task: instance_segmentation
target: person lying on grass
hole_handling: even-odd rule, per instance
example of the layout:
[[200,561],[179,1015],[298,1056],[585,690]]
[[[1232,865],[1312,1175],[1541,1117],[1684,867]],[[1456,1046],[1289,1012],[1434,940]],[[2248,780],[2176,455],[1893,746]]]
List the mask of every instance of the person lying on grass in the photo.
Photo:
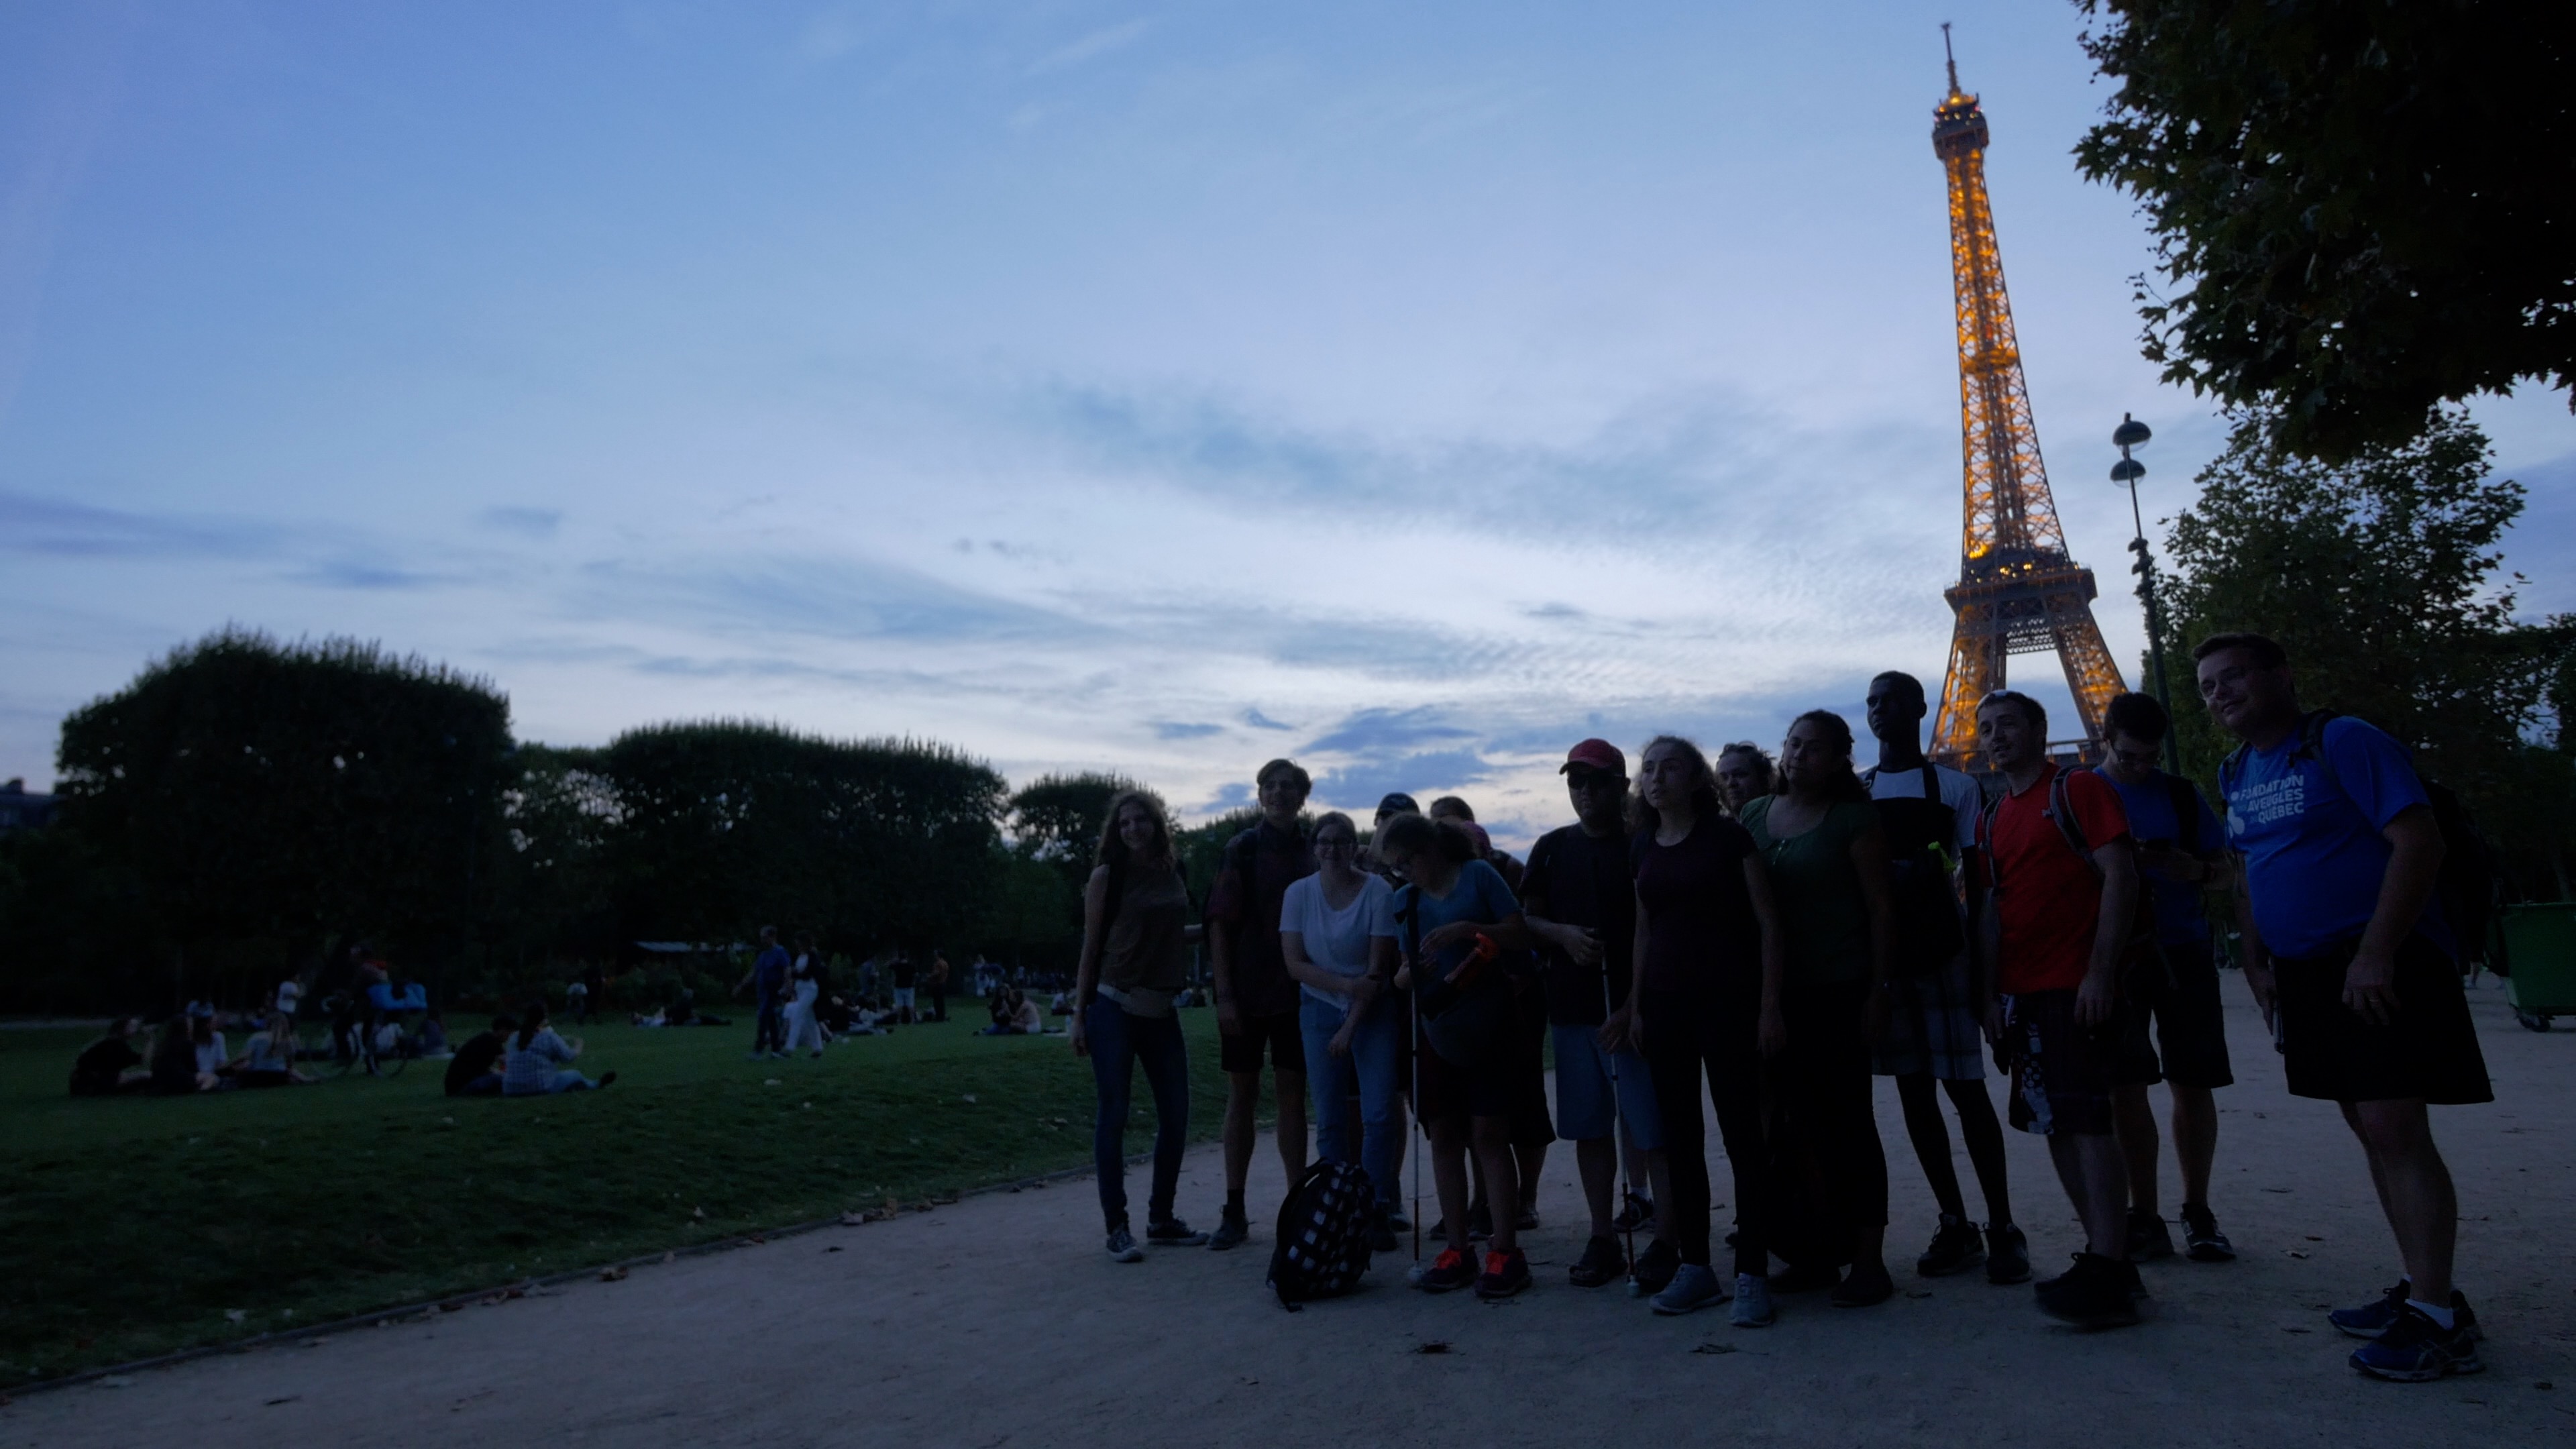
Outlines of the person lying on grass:
[[596,1089],[612,1085],[618,1075],[612,1070],[596,1081],[565,1065],[580,1055],[583,1048],[579,1039],[568,1041],[547,1025],[547,1008],[541,999],[528,1003],[517,1032],[510,1038],[505,1053],[502,1094],[506,1096],[529,1096]]

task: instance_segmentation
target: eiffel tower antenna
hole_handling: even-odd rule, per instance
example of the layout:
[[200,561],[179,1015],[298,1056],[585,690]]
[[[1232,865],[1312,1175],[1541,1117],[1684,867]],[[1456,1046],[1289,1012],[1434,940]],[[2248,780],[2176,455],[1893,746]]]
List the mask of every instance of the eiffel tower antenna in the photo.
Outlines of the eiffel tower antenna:
[[[1954,639],[1933,734],[1932,757],[1967,769],[1980,769],[1974,711],[1985,694],[2005,687],[2011,654],[2056,652],[2081,719],[2083,755],[2099,758],[2106,704],[2125,687],[2089,606],[2098,593],[2092,572],[2072,562],[2050,494],[2007,293],[1982,163],[1990,132],[1977,98],[1960,90],[1951,56],[1949,93],[1935,110],[1934,147],[1947,175],[1962,413],[1964,519],[1960,582],[1944,592],[1955,613]],[[1951,55],[1945,23],[1945,56]]]

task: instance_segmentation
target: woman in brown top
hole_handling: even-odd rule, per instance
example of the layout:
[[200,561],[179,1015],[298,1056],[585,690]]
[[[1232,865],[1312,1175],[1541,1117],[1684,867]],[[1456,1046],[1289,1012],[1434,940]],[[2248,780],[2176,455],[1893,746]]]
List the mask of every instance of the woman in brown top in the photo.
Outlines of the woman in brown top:
[[1186,983],[1186,943],[1197,934],[1162,807],[1150,793],[1129,790],[1113,799],[1085,897],[1085,927],[1070,1034],[1073,1051],[1091,1060],[1096,1081],[1095,1165],[1110,1254],[1115,1262],[1140,1262],[1144,1253],[1129,1230],[1122,1135],[1129,1112],[1132,1068],[1141,1063],[1155,1103],[1157,1126],[1147,1242],[1159,1246],[1200,1246],[1209,1240],[1172,1215],[1177,1182],[1186,1143],[1189,1100],[1186,1045],[1174,1012],[1174,996]]

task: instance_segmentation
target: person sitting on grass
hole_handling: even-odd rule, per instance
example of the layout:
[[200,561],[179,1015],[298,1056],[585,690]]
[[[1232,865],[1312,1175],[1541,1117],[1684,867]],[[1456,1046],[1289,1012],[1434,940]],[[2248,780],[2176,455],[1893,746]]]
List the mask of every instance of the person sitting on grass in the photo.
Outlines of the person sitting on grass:
[[71,1096],[104,1096],[145,1091],[151,1082],[150,1073],[133,1040],[140,1026],[134,1017],[121,1017],[111,1023],[108,1033],[82,1050],[72,1066],[69,1085]]
[[499,1066],[509,1036],[519,1024],[509,1016],[495,1016],[489,1030],[468,1039],[450,1060],[445,1072],[444,1089],[447,1096],[489,1096],[502,1094],[503,1079]]
[[200,1070],[192,1018],[183,1014],[172,1018],[162,1032],[150,1058],[150,1092],[154,1095],[181,1095],[217,1089],[223,1083],[212,1070]]
[[1016,988],[1008,988],[998,995],[1002,998],[992,1007],[993,1023],[978,1034],[994,1036],[1005,1035],[1045,1035],[1044,1019],[1035,1004]]
[[418,1054],[425,1059],[443,1059],[452,1055],[440,1015],[434,1011],[426,1014],[419,1029],[417,1039]]
[[313,1080],[293,1067],[296,1044],[291,1018],[284,1012],[271,1014],[261,1030],[248,1038],[244,1054],[222,1070],[231,1080],[241,1087],[267,1087],[311,1084]]
[[528,1004],[516,1034],[509,1038],[505,1054],[502,1094],[506,1096],[542,1095],[606,1087],[614,1082],[618,1073],[608,1072],[596,1081],[565,1065],[579,1056],[584,1047],[578,1039],[567,1041],[547,1024],[547,1009],[541,998]]

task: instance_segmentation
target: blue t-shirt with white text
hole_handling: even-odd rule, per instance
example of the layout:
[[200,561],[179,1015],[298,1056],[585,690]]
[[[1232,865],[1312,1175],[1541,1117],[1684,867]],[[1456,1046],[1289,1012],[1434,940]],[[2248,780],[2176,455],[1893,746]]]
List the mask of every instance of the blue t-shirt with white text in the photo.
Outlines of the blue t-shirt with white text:
[[[2359,719],[2338,716],[2323,727],[2321,759],[2300,758],[2297,732],[2267,751],[2246,750],[2240,767],[2223,773],[2230,843],[2245,856],[2253,913],[2265,947],[2275,955],[2294,958],[2315,955],[2360,935],[2371,920],[2392,849],[2380,831],[2404,809],[2430,804],[2406,749],[2383,731]],[[2436,905],[2429,903],[2416,929],[2448,953],[2453,939]]]
[[[2144,784],[2128,785],[2102,770],[2103,779],[2118,791],[2134,837],[2139,843],[2183,847],[2183,833],[2171,793],[2173,777],[2156,770]],[[2202,944],[2208,940],[2209,930],[2199,883],[2174,879],[2143,865],[2141,871],[2151,890],[2160,945]],[[2203,856],[2218,851],[2226,843],[2220,823],[2194,786],[2191,795],[2199,817],[2189,845]]]

